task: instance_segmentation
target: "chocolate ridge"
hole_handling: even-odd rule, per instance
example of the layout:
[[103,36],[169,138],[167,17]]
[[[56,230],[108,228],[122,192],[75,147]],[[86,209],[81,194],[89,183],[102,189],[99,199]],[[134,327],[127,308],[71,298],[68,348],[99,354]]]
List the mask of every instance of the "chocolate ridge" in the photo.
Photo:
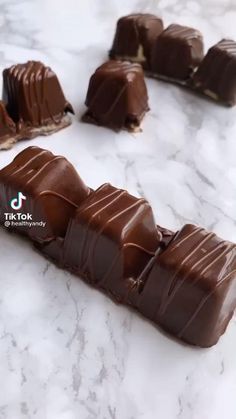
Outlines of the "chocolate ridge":
[[[55,233],[63,230],[67,226],[66,221],[72,214],[83,200],[89,195],[90,189],[86,187],[72,165],[62,156],[54,156],[51,152],[35,147],[28,147],[16,156],[12,162],[0,171],[0,186],[6,199],[2,201],[0,206],[8,212],[8,204],[17,191],[23,192],[28,197],[23,206],[23,210],[32,214],[35,222],[39,219],[48,223],[45,231],[41,231],[28,229],[28,233],[33,235],[34,240],[43,241],[50,241],[55,238]],[[57,210],[64,218],[59,224],[58,215],[53,215],[53,207],[58,203],[54,200],[59,200],[60,206]],[[68,179],[67,182],[73,182],[66,185],[64,179],[61,186],[60,181],[63,176]],[[54,173],[54,178],[58,180],[58,185],[50,174]],[[49,181],[46,179],[49,175]]]
[[[165,330],[190,343],[205,347],[213,345],[225,330],[235,307],[236,286],[231,290],[231,281],[236,277],[236,245],[221,239],[211,232],[191,224],[185,225],[175,236],[170,231],[151,224],[153,215],[147,200],[129,195],[127,191],[104,184],[83,201],[80,207],[67,197],[65,201],[75,209],[70,219],[65,237],[56,237],[59,255],[54,254],[54,261],[109,294],[115,300],[132,306]],[[57,157],[36,147],[29,148],[18,155],[10,166],[15,179],[20,180],[25,179],[25,185],[33,186],[37,179],[29,169],[34,161],[33,168],[39,169],[39,175],[46,179],[45,169],[51,164],[60,161],[61,156]],[[144,301],[146,305],[151,305],[153,315],[149,316],[140,304],[147,296],[146,292],[148,287],[154,295]],[[142,252],[134,256],[129,254],[128,268],[123,269],[125,257],[123,251],[131,248]],[[76,240],[80,246],[76,249],[74,259],[77,263],[71,263],[66,252],[70,253],[77,245]],[[61,193],[45,189],[38,194],[44,196],[52,194],[59,198]],[[222,286],[223,288],[207,308],[206,303]],[[41,251],[45,254],[45,249],[53,243],[37,244]],[[104,235],[109,240],[100,242],[100,253],[95,254],[99,241]],[[102,250],[107,259],[102,259],[102,270],[98,263]],[[208,330],[202,323],[205,313],[209,313],[206,319]],[[148,258],[137,259],[144,252]],[[37,201],[38,193],[34,188],[34,197]],[[101,270],[96,278],[95,269]],[[179,311],[173,313],[173,308],[178,307]],[[115,248],[108,252],[113,242]],[[122,262],[120,266],[116,266],[121,257]],[[7,166],[5,176],[10,174]],[[193,330],[188,330],[194,321]],[[116,283],[124,281],[121,285]]]
[[66,100],[57,76],[50,67],[46,67],[43,63],[36,61],[28,61],[27,63],[14,65],[8,68],[3,71],[3,98],[7,105],[7,110],[10,116],[15,122],[17,131],[7,143],[3,144],[2,148],[10,148],[13,143],[25,139],[31,139],[39,135],[49,135],[69,125],[71,120],[67,113],[74,113],[73,109],[70,103]]
[[[156,38],[163,30],[163,23],[160,17],[150,14],[136,13],[121,17],[118,21],[114,38],[111,50],[109,52],[109,57],[122,60],[126,59],[131,62],[139,62],[143,67],[148,69],[150,65],[151,52],[153,44]],[[126,25],[130,21],[130,26]]]
[[[90,79],[88,90],[85,103],[88,109],[82,119],[85,122],[90,122],[99,125],[111,128],[115,130],[126,129],[132,131],[140,131],[140,123],[144,115],[149,109],[147,101],[147,91],[143,75],[142,67],[138,64],[111,60],[105,63],[97,69]],[[109,97],[107,92],[110,92]]]

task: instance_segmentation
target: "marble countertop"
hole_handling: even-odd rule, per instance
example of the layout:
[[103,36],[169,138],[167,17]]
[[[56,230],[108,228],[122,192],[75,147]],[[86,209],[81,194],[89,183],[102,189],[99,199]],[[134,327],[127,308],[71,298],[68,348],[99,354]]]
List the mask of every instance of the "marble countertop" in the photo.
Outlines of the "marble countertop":
[[[2,384],[0,394],[0,419],[209,419],[236,419],[236,319],[232,320],[227,332],[216,346],[207,350],[195,349],[171,340],[142,318],[125,308],[117,305],[73,276],[58,269],[34,251],[28,242],[0,230],[0,375]],[[236,108],[227,109],[204,100],[176,87],[152,80],[147,80],[151,110],[145,119],[142,134],[132,135],[125,132],[118,134],[108,130],[80,123],[78,118],[84,111],[84,101],[90,75],[98,65],[105,61],[112,39],[117,18],[132,11],[150,11],[162,15],[166,23],[177,22],[198,28],[204,33],[206,48],[224,37],[236,37],[236,6],[234,0],[85,0],[0,0],[0,70],[12,64],[30,59],[38,59],[51,66],[59,76],[67,97],[74,105],[77,114],[71,127],[52,136],[18,144],[12,150],[0,153],[0,168],[9,162],[17,153],[29,145],[37,145],[63,155],[71,160],[87,184],[94,188],[107,181],[118,187],[126,188],[133,194],[146,197],[151,203],[158,223],[175,230],[185,223],[191,221],[213,230],[222,237],[236,242]]]

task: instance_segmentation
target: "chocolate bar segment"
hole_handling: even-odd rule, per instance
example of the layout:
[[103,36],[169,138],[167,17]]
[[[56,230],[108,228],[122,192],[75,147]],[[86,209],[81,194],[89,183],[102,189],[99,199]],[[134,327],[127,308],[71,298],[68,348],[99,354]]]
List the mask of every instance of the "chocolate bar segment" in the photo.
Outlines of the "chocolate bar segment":
[[0,149],[6,149],[11,148],[12,144],[16,141],[15,139],[17,134],[16,133],[16,126],[14,122],[10,117],[6,109],[5,103],[2,101],[0,101]]
[[203,93],[215,100],[219,101],[232,106],[236,104],[236,42],[232,40],[227,40],[223,39],[217,44],[211,48],[209,50],[199,67],[193,78],[194,86]]
[[[176,233],[156,225],[150,205],[143,199],[136,198],[125,191],[106,184],[93,191],[86,187],[75,171],[73,167],[66,159],[36,147],[29,147],[17,156],[10,165],[0,171],[0,215],[2,224],[6,222],[6,216],[30,215],[32,223],[30,227],[19,222],[9,226],[30,237],[41,252],[60,266],[82,277],[91,284],[103,290],[115,300],[132,306],[145,316],[174,336],[188,343],[203,347],[209,347],[215,344],[226,329],[236,307],[236,245],[223,240],[202,228],[189,224]],[[44,221],[45,227],[33,225]]]
[[117,26],[112,48],[110,52],[110,58],[115,59],[129,61],[141,64],[145,70],[150,70],[152,48],[157,38],[163,30],[163,21],[158,17],[151,14],[133,14],[120,18],[117,23]]
[[157,39],[153,50],[151,72],[153,74],[172,81],[179,81],[186,82],[193,72],[203,59],[203,39],[201,33],[195,29],[175,24],[172,24],[165,30],[161,34]]
[[9,114],[16,124],[19,132],[20,139],[29,139],[39,135],[47,135],[62,129],[70,124],[70,118],[66,115],[69,111],[73,113],[73,108],[65,98],[56,74],[50,68],[45,66],[40,62],[30,61],[24,64],[17,64],[3,71],[3,98],[7,105],[7,109]]
[[87,279],[87,281],[105,290],[117,300],[126,303],[134,303],[139,285],[137,280],[141,274],[150,258],[154,255],[162,237],[155,225],[153,214],[150,205],[143,199],[137,199],[124,190],[118,189],[106,183],[87,198],[74,215],[71,221],[65,238],[64,247],[63,265]]
[[86,103],[88,110],[84,116],[83,121],[111,128],[118,131],[124,129],[131,131],[140,131],[140,124],[145,114],[149,109],[147,91],[142,68],[139,64],[133,64],[126,62],[115,61],[111,60],[99,67],[91,78],[86,99]]
[[216,343],[225,330],[236,306],[236,246],[219,238],[214,234],[193,225],[185,225],[173,239],[165,251],[153,258],[152,267],[144,285],[138,310],[173,335],[191,344],[203,347],[210,347]]
[[[7,166],[0,171],[0,215],[2,223],[13,218],[6,218],[6,214],[14,214],[13,221],[18,222],[13,228],[23,234],[29,235],[31,239],[40,242],[50,241],[59,236],[64,236],[66,231],[69,220],[77,208],[89,194],[90,190],[83,182],[73,167],[64,157],[58,156],[54,156],[51,152],[35,147],[29,147],[23,151]],[[22,219],[17,213],[30,214],[30,219],[24,219],[36,223],[46,223],[45,226],[33,224],[31,227],[20,222]]]

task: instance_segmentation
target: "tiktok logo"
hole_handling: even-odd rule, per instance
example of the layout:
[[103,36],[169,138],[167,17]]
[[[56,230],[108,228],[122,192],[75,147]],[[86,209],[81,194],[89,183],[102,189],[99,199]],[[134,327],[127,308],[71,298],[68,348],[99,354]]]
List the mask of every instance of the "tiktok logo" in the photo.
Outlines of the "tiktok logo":
[[18,194],[17,198],[13,198],[10,202],[11,208],[15,210],[17,210],[21,209],[22,205],[24,200],[26,200],[26,197],[20,192],[18,192]]

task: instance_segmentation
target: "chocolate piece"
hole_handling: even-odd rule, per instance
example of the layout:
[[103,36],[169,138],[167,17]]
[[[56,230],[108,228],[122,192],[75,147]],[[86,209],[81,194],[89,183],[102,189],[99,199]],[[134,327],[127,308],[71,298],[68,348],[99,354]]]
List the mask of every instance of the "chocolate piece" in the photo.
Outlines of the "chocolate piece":
[[171,24],[157,39],[153,51],[151,70],[152,74],[159,76],[165,79],[169,79],[175,81],[179,81],[186,82],[189,78],[194,70],[203,59],[203,39],[201,34],[198,30],[182,26],[175,24]]
[[157,228],[160,233],[161,233],[162,237],[161,242],[161,246],[163,250],[166,249],[166,248],[174,237],[176,233],[175,233],[172,231],[162,227],[158,225],[157,224]]
[[137,199],[126,192],[106,184],[94,192],[85,186],[70,163],[65,158],[53,156],[50,152],[34,147],[29,147],[18,155],[10,165],[0,171],[0,214],[2,223],[13,218],[6,219],[6,215],[30,214],[32,223],[45,222],[45,228],[37,226],[10,226],[34,239],[37,248],[61,267],[73,272],[112,296],[116,301],[131,305],[152,321],[173,335],[191,344],[206,347],[214,345],[225,330],[236,306],[236,245],[223,240],[203,229],[190,224],[184,226],[179,232],[175,233],[155,224],[151,207],[144,199]]
[[14,122],[10,117],[7,112],[6,107],[3,101],[0,101],[0,149],[6,149],[11,148],[12,143],[16,142],[15,141],[16,133],[16,127]]
[[40,135],[48,135],[57,131],[69,125],[71,121],[66,112],[73,112],[71,105],[66,100],[56,75],[49,67],[45,67],[41,62],[29,61],[28,63],[15,65],[3,71],[3,96],[4,100],[7,104],[8,113],[17,125],[19,135],[19,139],[30,139]]
[[194,76],[193,81],[196,88],[202,92],[215,100],[220,101],[231,106],[236,104],[236,42],[232,40],[226,40],[224,39],[211,48],[209,50]]
[[114,59],[123,60],[139,63],[144,67],[144,69],[150,70],[151,58],[151,52],[154,44],[157,38],[163,30],[163,23],[161,19],[154,15],[150,14],[142,14],[133,14],[120,18],[117,23],[117,26],[112,48],[110,52],[110,58]]
[[142,68],[139,64],[132,64],[127,62],[113,61],[109,61],[98,68],[90,80],[88,91],[85,104],[86,103],[88,110],[84,116],[83,121],[105,126],[117,130],[126,129],[130,131],[140,131],[140,124],[145,114],[149,109],[147,91]]
[[52,240],[48,242],[41,243],[35,242],[34,244],[37,250],[44,254],[44,256],[54,262],[58,267],[63,268],[63,255],[64,241],[64,237],[57,237]]
[[[54,156],[51,152],[35,147],[29,147],[23,151],[7,166],[0,171],[0,194],[1,198],[0,205],[1,222],[3,223],[7,220],[21,222],[23,217],[18,218],[18,213],[27,214],[31,215],[30,219],[24,217],[24,221],[29,221],[35,223],[46,223],[45,227],[38,225],[32,225],[32,227],[25,225],[13,225],[13,228],[20,232],[30,236],[34,240],[40,242],[49,241],[59,236],[64,236],[70,218],[75,210],[89,194],[90,190],[85,185],[73,167],[64,157],[58,156]],[[11,213],[15,214],[15,220],[10,219],[6,219],[6,213]],[[24,198],[20,194],[24,194]]]
[[216,343],[225,330],[236,306],[236,246],[217,237],[214,233],[210,233],[203,229],[190,224],[183,227],[170,243],[165,251],[153,258],[152,267],[146,280],[140,299],[139,310],[146,316],[175,336],[191,344],[203,347],[209,347]]
[[87,198],[74,215],[68,228],[64,244],[63,265],[76,273],[84,277],[93,284],[104,289],[113,296],[116,300],[134,304],[137,294],[138,284],[137,279],[141,274],[150,258],[154,255],[162,237],[155,225],[152,211],[150,205],[143,199],[137,199],[124,190],[118,189],[106,183]]

